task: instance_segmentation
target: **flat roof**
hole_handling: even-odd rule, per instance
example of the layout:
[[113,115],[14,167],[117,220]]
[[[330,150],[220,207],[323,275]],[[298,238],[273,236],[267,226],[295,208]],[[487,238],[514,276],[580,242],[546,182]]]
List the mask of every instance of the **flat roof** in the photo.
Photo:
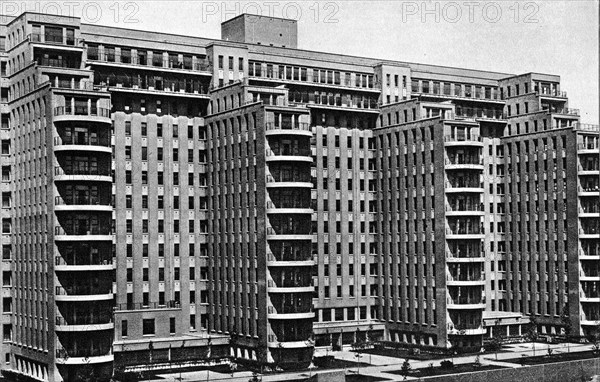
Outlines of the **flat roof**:
[[[249,53],[278,55],[297,58],[314,59],[335,63],[367,66],[374,67],[378,65],[407,66],[414,72],[422,75],[433,74],[496,81],[515,76],[514,74],[479,69],[433,64],[429,64],[368,57],[327,52],[296,48],[270,46],[248,43],[237,43],[249,47]],[[190,45],[199,48],[204,48],[216,43],[223,43],[223,40],[203,37],[118,27],[113,26],[81,23],[81,33],[90,35],[97,34],[100,38],[104,35],[108,37],[115,37],[115,34],[108,31],[133,32],[134,36],[129,36],[125,34],[117,34],[122,39],[147,40],[148,42],[171,43],[179,45]],[[248,16],[258,17],[266,19],[278,19],[290,21],[297,20],[244,13],[222,23],[226,23],[237,18]],[[32,14],[50,16],[54,15],[31,12],[25,12],[16,17],[0,15],[0,17],[12,18],[9,24],[26,14]],[[183,41],[166,41],[163,37],[175,37]],[[530,73],[535,75],[561,78],[552,74]],[[59,16],[65,19],[81,19],[73,16]]]

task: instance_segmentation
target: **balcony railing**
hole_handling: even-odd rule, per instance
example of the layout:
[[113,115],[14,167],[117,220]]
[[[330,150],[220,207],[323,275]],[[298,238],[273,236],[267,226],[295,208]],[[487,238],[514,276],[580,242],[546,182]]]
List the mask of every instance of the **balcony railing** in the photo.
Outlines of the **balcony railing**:
[[597,163],[593,163],[585,162],[585,164],[581,164],[578,166],[578,170],[581,171],[599,171],[600,169],[600,165]]
[[485,253],[474,251],[468,251],[455,253],[451,251],[446,251],[446,256],[450,258],[480,258],[485,257]]
[[456,120],[463,120],[486,119],[503,120],[507,119],[507,114],[501,110],[493,109],[471,108],[457,108],[455,112],[448,111],[444,114],[445,118],[443,119]]
[[64,175],[78,175],[101,176],[111,176],[111,175],[108,169],[88,168],[67,168],[66,170],[59,166],[55,166],[55,175],[59,176]]
[[101,58],[98,50],[90,47],[88,47],[88,59],[94,61],[107,62],[120,64],[133,65],[141,67],[153,67],[174,69],[190,71],[199,71],[203,72],[210,71],[211,67],[210,62],[206,59],[186,60],[182,61],[176,60],[164,60],[161,55],[159,60],[155,62],[148,60],[140,61],[137,55],[109,53],[105,50],[104,57]]
[[579,109],[567,108],[544,107],[541,109],[543,110],[550,113],[568,115],[578,116],[580,115],[580,111]]
[[288,254],[279,255],[279,257],[268,251],[267,256],[267,261],[272,262],[281,261],[285,262],[306,261],[312,261],[313,259],[312,255],[310,254],[299,254],[301,253],[296,254],[292,253]]
[[157,302],[150,302],[145,304],[143,303],[120,303],[115,306],[115,310],[121,311],[128,310],[137,310],[160,309],[178,309],[182,307],[179,301],[172,300],[170,301],[166,301],[162,304]]
[[309,148],[303,149],[295,148],[293,149],[280,149],[276,150],[268,149],[266,151],[266,155],[269,156],[311,156],[311,151]]
[[310,203],[300,198],[295,198],[297,199],[293,199],[279,200],[277,201],[277,205],[271,201],[267,201],[266,205],[268,209],[307,209],[311,208]]
[[73,46],[78,46],[82,40],[78,38],[72,38],[67,36],[65,39],[63,35],[42,34],[36,33],[32,33],[28,35],[28,37],[30,42],[42,42],[47,44],[51,44]]
[[89,108],[86,106],[77,106],[73,107],[67,106],[59,106],[54,108],[54,115],[57,116],[68,115],[91,116],[98,116],[108,118],[110,118],[110,109],[100,107],[96,108]]
[[67,351],[66,349],[62,348],[56,350],[56,358],[60,359],[77,358],[99,357],[112,355],[112,350],[110,346],[105,350],[98,348],[79,349],[77,350]]
[[483,141],[482,137],[477,135],[465,136],[452,136],[448,135],[444,137],[445,142],[481,142]]
[[293,228],[295,229],[289,229],[289,227],[283,228],[285,227],[280,227],[276,228],[272,227],[268,227],[267,226],[266,231],[268,235],[309,235],[310,233],[310,229],[306,229],[306,227],[300,226],[296,227]]
[[102,226],[78,226],[74,225],[71,227],[66,226],[67,230],[62,227],[55,227],[55,235],[74,235],[78,236],[83,235],[111,235],[110,227]]
[[585,143],[578,143],[578,145],[577,146],[579,150],[600,150],[600,146],[599,146],[593,142],[588,142],[587,144]]
[[535,93],[538,95],[556,97],[567,98],[567,92],[565,91],[559,91],[555,89],[553,90],[547,89],[543,88],[545,89],[538,90],[537,89]]
[[268,288],[296,288],[311,287],[312,285],[311,278],[309,274],[309,277],[304,280],[300,279],[294,279],[292,278],[280,280],[268,280]]
[[484,205],[482,204],[473,204],[471,205],[452,205],[446,206],[446,211],[449,212],[483,212],[484,210]]
[[312,313],[312,303],[302,304],[298,305],[286,304],[270,306],[268,308],[268,314],[295,314]]
[[111,147],[110,139],[101,139],[97,137],[92,137],[88,136],[84,138],[80,138],[77,136],[73,136],[69,137],[54,137],[54,146],[69,145],[87,145],[94,146]]
[[266,130],[294,130],[311,131],[310,126],[308,123],[300,122],[301,123],[291,124],[287,124],[283,123],[283,124],[277,126],[272,122],[267,122],[266,125]]
[[476,227],[471,227],[473,228],[453,228],[455,229],[447,228],[446,230],[446,234],[449,235],[476,235],[485,234],[484,229]]
[[311,178],[309,174],[303,175],[298,174],[294,175],[286,175],[282,173],[274,175],[267,173],[267,183],[286,182],[296,182],[307,183],[311,182]]
[[450,273],[447,277],[447,281],[484,281],[484,275],[483,273],[475,274],[458,274],[458,275]]
[[55,256],[55,266],[91,266],[112,265],[112,258],[101,259],[97,259],[91,262],[89,257],[86,258],[87,261],[81,261],[67,262],[64,258],[60,256]]
[[55,324],[60,326],[83,325],[99,325],[113,323],[113,317],[111,314],[99,315],[90,314],[83,316],[77,316],[72,318],[68,320],[60,316],[56,316],[55,320]]
[[83,285],[79,284],[77,285],[73,285],[68,287],[58,286],[55,287],[55,294],[61,296],[76,296],[99,295],[104,295],[111,294],[112,292],[110,285],[103,289],[99,286],[95,285]]
[[483,304],[485,300],[481,298],[471,297],[452,297],[452,296],[447,299],[447,303],[450,304],[459,304],[463,305],[468,304]]
[[58,196],[55,199],[55,205],[99,205],[110,206],[110,201],[102,202],[99,197],[82,197],[76,196],[68,197],[64,199]]
[[445,184],[446,188],[482,188],[483,186],[481,183],[477,182],[455,182],[453,183],[449,181],[448,180]]
[[466,165],[479,166],[483,165],[483,159],[476,157],[466,157],[461,159],[455,158],[448,158],[445,160],[445,164],[448,165]]
[[600,127],[599,125],[591,124],[586,124],[577,122],[575,125],[575,129],[578,130],[591,131],[596,132],[600,132]]
[[589,184],[591,185],[587,185],[579,186],[578,189],[579,192],[596,192],[600,191],[600,184]]

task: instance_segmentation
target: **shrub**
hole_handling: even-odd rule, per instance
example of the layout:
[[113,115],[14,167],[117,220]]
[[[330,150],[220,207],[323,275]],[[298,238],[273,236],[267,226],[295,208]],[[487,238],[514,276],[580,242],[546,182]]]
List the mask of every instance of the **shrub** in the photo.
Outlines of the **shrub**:
[[442,369],[450,369],[454,367],[454,365],[452,361],[448,360],[444,360],[442,361],[441,361],[440,365]]

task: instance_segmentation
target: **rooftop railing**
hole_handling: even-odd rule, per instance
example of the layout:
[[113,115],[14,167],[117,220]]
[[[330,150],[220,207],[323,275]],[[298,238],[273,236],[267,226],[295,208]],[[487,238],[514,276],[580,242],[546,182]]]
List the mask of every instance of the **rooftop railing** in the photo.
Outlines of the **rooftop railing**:
[[591,131],[596,132],[600,132],[600,127],[599,125],[591,124],[580,123],[576,123],[575,125],[575,129],[578,130]]

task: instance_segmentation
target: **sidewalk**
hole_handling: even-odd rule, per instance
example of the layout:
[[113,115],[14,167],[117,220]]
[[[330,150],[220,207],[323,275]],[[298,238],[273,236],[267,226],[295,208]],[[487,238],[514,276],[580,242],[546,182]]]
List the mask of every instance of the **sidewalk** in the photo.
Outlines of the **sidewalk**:
[[[405,359],[378,355],[372,355],[363,353],[360,358],[360,363],[367,363],[371,366],[360,366],[360,374],[395,381],[403,381],[403,376],[389,373],[389,371],[399,371]],[[534,351],[532,343],[521,343],[503,346],[503,352],[496,353],[484,353],[479,355],[482,365],[493,365],[511,368],[518,368],[522,366],[516,363],[504,362],[502,360],[518,358],[525,356],[532,356]],[[193,382],[212,381],[248,382],[252,376],[252,372],[246,371],[236,372],[232,374],[219,373],[210,371],[181,372],[181,381]],[[553,354],[582,352],[592,349],[591,344],[555,344],[535,343],[535,356],[547,355],[548,347],[552,348]],[[298,379],[303,379],[325,370],[315,369],[314,370],[288,373],[268,374],[262,376],[262,382],[292,381]],[[432,362],[434,366],[438,366],[443,359],[429,360],[409,360],[412,370],[428,367]],[[327,353],[337,359],[357,362],[356,353],[348,350]],[[164,373],[156,376],[159,378],[147,382],[158,382],[179,381],[180,373]],[[446,359],[453,360],[454,364],[474,363],[477,355],[447,357]],[[358,368],[354,366],[349,369],[335,369],[339,370],[345,370],[346,374],[356,374]],[[417,380],[417,377],[408,377],[407,380]],[[317,350],[316,354],[322,357],[321,351]]]

